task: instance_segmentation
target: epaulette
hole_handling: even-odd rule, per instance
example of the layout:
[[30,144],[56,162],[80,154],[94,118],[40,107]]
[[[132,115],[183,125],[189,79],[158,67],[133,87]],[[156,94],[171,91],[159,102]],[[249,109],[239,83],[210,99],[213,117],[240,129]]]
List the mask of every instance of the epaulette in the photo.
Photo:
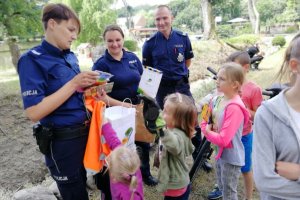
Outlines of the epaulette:
[[133,54],[135,54],[133,52],[128,50],[129,49],[124,49],[126,53]]
[[156,37],[156,33],[152,34],[146,41],[148,41],[152,40]]
[[36,48],[32,48],[32,49],[28,51],[28,54],[34,57],[39,57],[44,54],[43,50],[41,48],[35,47]]
[[186,36],[188,35],[186,34],[188,33],[177,30],[172,30],[179,35],[187,37]]

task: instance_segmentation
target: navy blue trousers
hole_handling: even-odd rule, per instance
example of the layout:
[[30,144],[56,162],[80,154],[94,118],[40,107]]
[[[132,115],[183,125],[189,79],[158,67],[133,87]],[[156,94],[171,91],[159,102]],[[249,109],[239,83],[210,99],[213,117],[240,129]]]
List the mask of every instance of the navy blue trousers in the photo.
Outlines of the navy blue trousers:
[[53,178],[56,182],[61,195],[64,200],[88,200],[88,194],[86,188],[86,171],[83,164],[83,159],[86,145],[87,141],[87,136],[84,136],[73,139],[65,140],[53,140],[51,147],[51,152],[45,156],[47,166]]

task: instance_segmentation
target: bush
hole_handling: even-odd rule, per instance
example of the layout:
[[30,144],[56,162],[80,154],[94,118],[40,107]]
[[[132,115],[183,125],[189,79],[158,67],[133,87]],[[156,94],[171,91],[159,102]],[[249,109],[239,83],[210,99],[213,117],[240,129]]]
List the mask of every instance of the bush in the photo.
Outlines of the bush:
[[239,44],[252,45],[256,43],[259,39],[259,36],[250,34],[245,34],[243,35],[242,35],[235,37],[227,39],[226,42],[230,43],[231,44]]
[[124,43],[124,47],[130,51],[136,51],[137,49],[137,42],[133,40],[125,40]]
[[285,31],[285,33],[296,33],[298,30],[298,28],[294,26],[292,26],[288,27]]
[[233,30],[232,26],[231,25],[227,25],[228,24],[224,25],[218,25],[216,28],[217,33],[220,38],[226,38],[234,36],[233,34],[234,34],[232,30]]
[[285,39],[283,36],[277,36],[273,38],[272,43],[273,46],[278,46],[282,47],[286,44],[286,40]]

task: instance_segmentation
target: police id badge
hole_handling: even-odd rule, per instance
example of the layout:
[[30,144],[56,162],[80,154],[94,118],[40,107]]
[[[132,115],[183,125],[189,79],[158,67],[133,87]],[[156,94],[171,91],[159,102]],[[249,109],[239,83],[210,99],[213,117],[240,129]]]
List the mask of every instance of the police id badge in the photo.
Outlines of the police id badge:
[[182,53],[179,53],[177,58],[178,62],[182,62],[184,59],[184,57]]

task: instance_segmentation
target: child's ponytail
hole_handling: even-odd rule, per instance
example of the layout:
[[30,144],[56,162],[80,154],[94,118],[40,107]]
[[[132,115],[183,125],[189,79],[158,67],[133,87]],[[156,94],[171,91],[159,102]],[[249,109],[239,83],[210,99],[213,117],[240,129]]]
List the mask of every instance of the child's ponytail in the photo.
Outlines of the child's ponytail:
[[134,200],[134,194],[137,188],[137,186],[138,182],[136,174],[132,175],[131,174],[130,186],[130,190],[132,193],[131,192],[131,196],[130,200]]

